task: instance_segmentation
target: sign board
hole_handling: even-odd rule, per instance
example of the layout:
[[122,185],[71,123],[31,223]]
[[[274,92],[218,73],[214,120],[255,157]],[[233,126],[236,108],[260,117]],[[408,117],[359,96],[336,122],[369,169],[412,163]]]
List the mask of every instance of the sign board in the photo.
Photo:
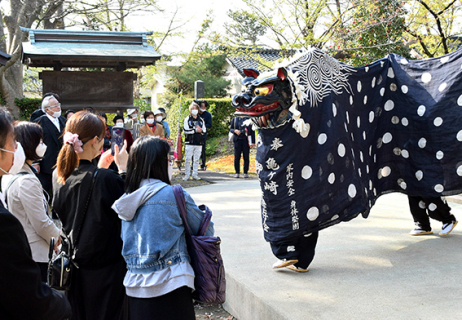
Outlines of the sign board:
[[66,71],[43,71],[41,74],[43,85],[43,93],[51,92],[56,93],[60,96],[60,102],[64,110],[69,109],[78,110],[91,107],[98,111],[113,112],[122,111],[127,108],[133,108],[133,82],[136,76],[133,72],[128,72]]

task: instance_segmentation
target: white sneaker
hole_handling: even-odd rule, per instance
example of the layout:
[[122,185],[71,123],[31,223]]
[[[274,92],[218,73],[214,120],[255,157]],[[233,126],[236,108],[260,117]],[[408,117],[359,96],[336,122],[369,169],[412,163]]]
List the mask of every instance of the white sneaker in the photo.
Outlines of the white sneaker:
[[190,180],[188,179],[190,178],[186,176],[181,180],[186,181]]
[[273,269],[276,269],[286,267],[290,265],[292,265],[298,262],[298,260],[297,259],[291,260],[281,259],[283,260],[278,260],[277,262],[273,264]]
[[441,232],[438,234],[441,236],[445,236],[449,234],[455,227],[458,223],[458,221],[452,221],[452,222],[444,224],[443,224]]
[[244,178],[249,178],[249,175],[248,174],[244,174]]
[[193,176],[191,177],[195,180],[200,180],[202,179],[198,176]]
[[234,177],[235,178],[239,178],[239,174],[235,174]]

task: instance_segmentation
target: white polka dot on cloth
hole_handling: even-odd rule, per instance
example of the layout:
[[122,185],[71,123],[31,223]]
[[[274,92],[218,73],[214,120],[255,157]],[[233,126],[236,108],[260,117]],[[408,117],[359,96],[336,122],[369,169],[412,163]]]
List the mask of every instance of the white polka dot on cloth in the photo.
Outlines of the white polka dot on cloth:
[[421,148],[425,148],[426,146],[426,142],[427,142],[425,138],[421,138],[418,142],[418,146]]
[[387,177],[389,176],[391,172],[391,168],[389,166],[385,166],[383,169],[382,167],[381,174],[383,177]]
[[360,128],[361,120],[359,115],[357,118],[357,127]]
[[431,211],[435,211],[437,207],[434,203],[430,203],[428,207],[429,210]]
[[418,204],[421,209],[425,209],[426,207],[425,202],[421,201],[419,201],[419,204]]
[[384,110],[387,111],[391,111],[394,107],[394,102],[392,100],[388,100],[388,102],[387,100],[384,106]]
[[328,181],[331,185],[332,184],[335,182],[335,175],[336,174],[332,173],[328,176]]
[[462,130],[460,130],[457,135],[456,137],[458,141],[462,142]]
[[362,85],[361,81],[358,81],[357,86],[357,91],[360,92],[361,92],[362,89]]
[[449,57],[447,56],[443,57],[442,56],[440,60],[442,64],[446,63],[449,59]]
[[438,117],[434,119],[434,122],[433,122],[436,127],[442,126],[440,125],[443,123],[443,119],[440,117]]
[[435,191],[440,193],[444,191],[444,189],[443,185],[439,184],[438,184],[436,185],[435,185],[434,189]]
[[431,81],[432,77],[430,73],[428,72],[424,72],[421,77],[422,82],[425,83],[429,83]]
[[353,105],[354,102],[353,97],[354,96],[350,95],[350,100],[349,98],[350,102],[350,105]]
[[407,118],[403,117],[401,120],[402,125],[404,126],[408,126],[409,123]]
[[457,104],[460,106],[462,106],[462,95],[460,95],[457,101]]
[[333,117],[335,117],[337,114],[337,109],[335,105],[336,104],[332,104]]
[[404,158],[408,158],[409,156],[409,152],[405,149],[404,148],[401,152],[402,157]]
[[401,88],[402,92],[405,94],[409,93],[408,92],[408,87],[406,85],[402,85]]
[[383,143],[387,144],[387,143],[391,142],[393,137],[392,137],[391,133],[388,132],[384,134],[382,139]]
[[366,96],[368,95],[364,96],[363,103],[366,104],[367,104],[368,97]]
[[419,116],[423,116],[425,114],[426,108],[424,105],[423,105],[419,106],[419,107],[417,111],[417,113]]
[[422,180],[423,176],[423,172],[420,170],[418,170],[415,174],[416,177],[418,181]]
[[387,75],[389,78],[394,78],[395,76],[393,69],[390,67],[389,67]]
[[436,158],[439,160],[443,159],[444,155],[443,150],[442,152],[441,150],[436,153]]
[[318,137],[318,142],[321,146],[322,145],[327,141],[327,135],[325,133],[321,133]]
[[369,122],[372,123],[374,119],[375,115],[373,111],[370,111],[369,116]]
[[373,89],[374,88],[376,83],[376,77],[373,77],[371,85]]
[[458,175],[462,177],[462,165],[458,166],[458,167],[456,171]]
[[319,215],[319,209],[316,207],[312,207],[308,210],[307,214],[307,218],[311,221],[313,221],[317,219]]
[[438,90],[441,92],[445,90],[447,86],[447,84],[446,83],[442,83],[439,87]]
[[312,175],[312,169],[311,167],[306,165],[306,166],[303,167],[302,172],[302,178],[306,179],[306,180],[310,178]]
[[381,88],[380,91],[380,95],[383,96],[384,96],[385,90],[385,88]]
[[348,188],[348,195],[352,198],[354,198],[355,197],[357,192],[356,187],[352,184],[350,184]]
[[340,143],[338,147],[338,153],[340,157],[344,157],[345,155],[346,150],[344,145]]
[[400,63],[403,65],[407,65],[409,63],[407,59],[403,58],[400,60]]

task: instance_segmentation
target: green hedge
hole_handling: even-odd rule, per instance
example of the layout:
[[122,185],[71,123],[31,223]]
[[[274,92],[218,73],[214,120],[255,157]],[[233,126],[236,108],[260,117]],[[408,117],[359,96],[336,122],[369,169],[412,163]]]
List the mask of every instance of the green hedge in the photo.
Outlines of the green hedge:
[[20,120],[29,120],[31,114],[41,106],[42,99],[36,98],[24,98],[20,99],[16,98],[15,101],[16,106],[18,106],[20,110],[20,115],[19,113]]
[[[211,130],[207,131],[207,134],[210,138],[222,136],[227,134],[229,130],[230,122],[233,117],[235,110],[231,105],[231,98],[224,98],[222,99],[201,99],[206,100],[209,104],[208,110],[212,116],[213,125]],[[180,113],[180,100],[178,97],[168,111],[167,121],[169,124],[171,132],[171,138],[176,139],[178,133],[179,123],[180,120],[181,132],[184,119],[189,113],[189,106],[194,99],[190,98],[185,98],[181,99],[181,116]]]

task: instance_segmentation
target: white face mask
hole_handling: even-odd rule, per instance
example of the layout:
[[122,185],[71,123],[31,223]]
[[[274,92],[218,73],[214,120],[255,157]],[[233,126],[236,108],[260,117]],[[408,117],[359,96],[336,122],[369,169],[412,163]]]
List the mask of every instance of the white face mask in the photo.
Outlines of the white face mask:
[[55,118],[59,118],[61,115],[62,114],[61,111],[57,111],[59,112],[53,112],[53,115],[51,115]]
[[148,124],[153,124],[154,123],[154,119],[148,119],[146,120]]
[[114,127],[118,127],[123,128],[124,124],[121,122],[117,122],[114,126]]
[[144,124],[146,122],[144,118],[141,118],[140,121],[141,124]]
[[157,116],[156,119],[157,122],[162,122],[162,116]]
[[9,174],[14,175],[18,173],[21,169],[24,164],[26,159],[25,154],[23,148],[19,142],[17,142],[17,148],[15,152],[8,150],[0,148],[0,150],[14,154],[14,161],[12,166],[9,170],[7,173],[3,168],[0,168],[5,174]]
[[37,155],[38,156],[42,159],[47,149],[47,146],[41,141],[38,146],[37,146],[35,151]]
[[192,115],[197,115],[198,114],[198,110],[195,109],[191,111]]

